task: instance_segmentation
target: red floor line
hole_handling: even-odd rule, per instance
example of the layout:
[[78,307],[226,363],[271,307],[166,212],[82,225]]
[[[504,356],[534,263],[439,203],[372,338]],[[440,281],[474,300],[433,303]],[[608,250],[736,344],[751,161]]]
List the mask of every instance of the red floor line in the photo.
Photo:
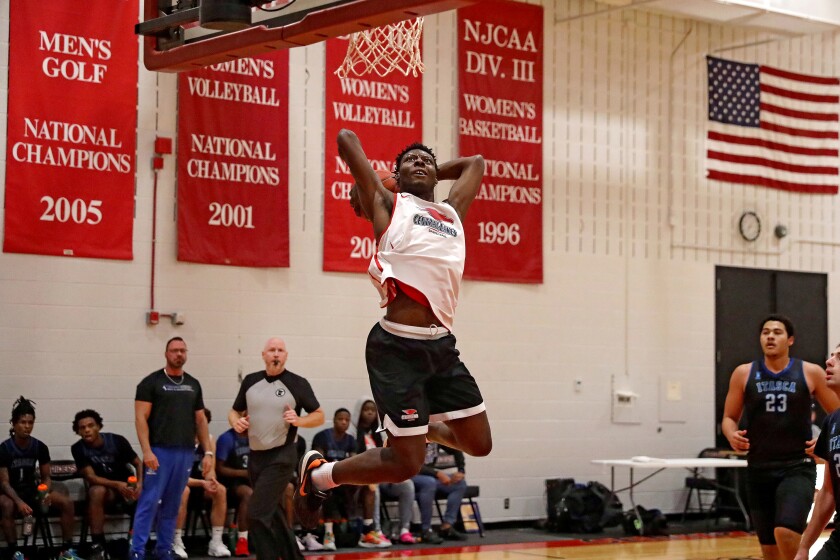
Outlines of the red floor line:
[[585,540],[579,539],[555,540],[535,542],[515,543],[504,543],[488,545],[469,545],[390,550],[372,550],[348,552],[340,552],[332,554],[306,555],[306,559],[321,560],[328,560],[340,557],[340,560],[358,560],[399,558],[437,554],[473,553],[491,551],[501,551],[519,549],[553,548],[626,543],[633,542],[648,542],[668,540],[694,540],[701,539],[748,536],[752,533],[742,531],[731,531],[712,533],[698,533],[681,535],[650,537],[642,537],[638,536],[617,538],[606,538]]

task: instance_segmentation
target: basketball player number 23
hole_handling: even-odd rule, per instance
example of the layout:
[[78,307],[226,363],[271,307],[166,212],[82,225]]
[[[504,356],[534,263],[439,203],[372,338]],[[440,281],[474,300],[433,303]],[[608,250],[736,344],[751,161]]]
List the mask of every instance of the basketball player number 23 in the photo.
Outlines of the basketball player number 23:
[[767,393],[765,399],[766,397],[766,412],[783,412],[786,410],[787,398],[787,394],[781,394]]
[[518,223],[509,224],[502,222],[479,222],[480,233],[478,243],[493,243],[502,245],[504,244],[519,245],[521,238],[520,231],[520,227]]

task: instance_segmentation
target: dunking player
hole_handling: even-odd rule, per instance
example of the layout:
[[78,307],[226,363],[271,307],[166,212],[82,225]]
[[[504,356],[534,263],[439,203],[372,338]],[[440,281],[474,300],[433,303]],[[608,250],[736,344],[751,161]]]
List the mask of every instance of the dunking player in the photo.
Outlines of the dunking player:
[[[770,315],[761,323],[760,340],[764,358],[738,366],[732,373],[721,428],[734,450],[747,452],[748,466],[748,499],[751,516],[765,560],[791,560],[796,554],[813,498],[816,473],[813,459],[807,455],[815,443],[811,438],[811,399],[813,394],[826,411],[834,411],[840,404],[840,398],[827,386],[825,373],[820,366],[791,357],[788,352],[794,341],[794,324],[783,315]],[[744,429],[739,429],[742,412],[744,416]]]
[[[493,444],[484,402],[474,379],[461,361],[451,332],[465,258],[463,219],[482,182],[485,161],[479,155],[452,160],[438,166],[432,150],[421,144],[411,144],[396,157],[397,195],[385,188],[371,165],[356,134],[344,129],[338,135],[339,153],[355,179],[360,210],[371,220],[378,247],[368,270],[382,298],[381,307],[388,307],[384,318],[374,325],[367,339],[366,358],[371,387],[383,426],[389,433],[389,447],[371,449],[339,462],[327,463],[317,451],[310,451],[301,459],[300,482],[295,500],[301,525],[310,527],[317,523],[319,510],[328,490],[344,483],[356,485],[404,481],[417,473],[424,462],[426,438],[477,456],[488,455]],[[439,178],[454,180],[447,199],[441,203],[434,202],[434,190]]]
[[[795,560],[808,560],[810,550],[836,511],[840,512],[840,453],[836,453],[840,446],[840,411],[835,411],[824,420],[814,453],[827,462],[826,468],[827,474],[823,480],[823,484],[815,500],[815,505],[812,516],[807,528],[803,534]],[[827,386],[837,394],[840,394],[840,345],[839,343],[826,361]],[[840,560],[840,529],[835,529],[813,560]]]

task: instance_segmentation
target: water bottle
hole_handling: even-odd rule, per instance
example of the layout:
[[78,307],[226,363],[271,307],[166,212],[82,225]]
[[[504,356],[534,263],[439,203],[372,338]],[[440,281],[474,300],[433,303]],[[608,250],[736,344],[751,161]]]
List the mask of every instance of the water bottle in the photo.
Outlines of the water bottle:
[[[136,490],[137,486],[137,477],[132,475],[127,478],[127,487],[133,491]],[[135,499],[129,499],[125,501],[129,504],[130,504],[134,503]]]
[[31,514],[24,517],[23,519],[22,532],[23,536],[29,537],[32,533],[35,521],[35,518]]
[[46,499],[49,493],[48,487],[45,483],[40,483],[37,488],[37,499],[40,506],[41,513],[47,514],[49,507],[46,503]]
[[236,523],[232,523],[229,528],[228,533],[228,547],[231,553],[231,554],[235,554],[235,551],[238,539],[238,529]]

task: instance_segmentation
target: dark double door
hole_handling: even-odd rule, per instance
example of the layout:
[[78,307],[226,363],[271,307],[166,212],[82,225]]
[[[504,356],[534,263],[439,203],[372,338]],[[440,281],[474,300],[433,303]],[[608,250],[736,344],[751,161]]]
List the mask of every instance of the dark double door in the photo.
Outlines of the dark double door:
[[823,274],[753,269],[717,266],[715,271],[716,301],[715,340],[716,352],[716,446],[726,448],[730,446],[719,430],[731,373],[738,365],[758,358],[762,355],[759,340],[760,320],[771,313],[780,313],[789,317],[795,325],[795,340],[790,352],[792,356],[823,365],[829,348],[827,337],[827,276]]

